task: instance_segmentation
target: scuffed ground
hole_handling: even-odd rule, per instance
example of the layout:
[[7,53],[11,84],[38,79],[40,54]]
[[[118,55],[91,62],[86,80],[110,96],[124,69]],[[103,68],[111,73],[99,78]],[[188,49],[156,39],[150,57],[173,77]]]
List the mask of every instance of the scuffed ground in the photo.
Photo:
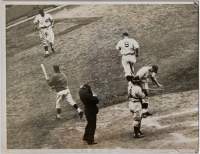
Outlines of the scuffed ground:
[[[102,109],[100,109],[97,120],[97,128],[95,138],[98,143],[97,145],[89,146],[81,140],[83,135],[86,123],[85,119],[83,120],[74,119],[67,123],[63,123],[65,117],[59,122],[63,124],[58,128],[56,128],[49,133],[48,138],[43,141],[44,145],[40,148],[54,149],[58,148],[73,149],[83,149],[87,148],[102,149],[178,149],[193,149],[198,150],[198,108],[194,106],[198,106],[198,90],[185,92],[168,94],[156,96],[150,98],[150,110],[153,114],[153,116],[147,118],[143,118],[142,123],[142,130],[145,134],[145,137],[140,139],[134,139],[133,129],[132,122],[133,122],[132,115],[128,108],[128,102],[123,103],[115,105]],[[55,143],[53,146],[51,142]]]

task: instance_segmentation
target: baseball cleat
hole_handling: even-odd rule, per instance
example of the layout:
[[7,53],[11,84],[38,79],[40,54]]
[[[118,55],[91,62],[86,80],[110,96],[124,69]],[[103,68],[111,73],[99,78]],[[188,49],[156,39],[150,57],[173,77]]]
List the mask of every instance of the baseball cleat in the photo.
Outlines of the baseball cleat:
[[138,134],[133,137],[135,138],[143,138],[144,136],[145,135],[140,135]]
[[54,116],[55,119],[60,120],[62,118],[58,118],[57,116]]
[[61,118],[62,117],[58,114],[55,116],[54,117],[55,119],[60,120]]
[[45,54],[44,58],[45,57],[48,57],[49,55],[50,54]]
[[143,134],[140,130],[139,133],[140,135],[144,135],[144,132]]
[[55,49],[53,47],[52,49],[52,53],[55,53]]

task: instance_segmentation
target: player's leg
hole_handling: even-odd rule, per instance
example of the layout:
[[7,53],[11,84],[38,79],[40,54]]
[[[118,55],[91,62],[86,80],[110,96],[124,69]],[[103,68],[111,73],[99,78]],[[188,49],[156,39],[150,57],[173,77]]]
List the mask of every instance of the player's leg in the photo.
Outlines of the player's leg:
[[[148,112],[148,108],[149,104],[148,96],[146,96],[143,100],[142,108],[143,112],[143,118],[146,118],[148,116],[152,115],[152,114]],[[149,89],[148,81],[143,83],[142,84],[142,89],[148,89]],[[150,92],[147,90],[148,94]]]
[[41,29],[41,31],[39,31],[39,34],[42,41],[43,46],[45,50],[45,57],[49,56],[48,47],[48,43],[45,37],[46,33],[45,35],[45,29]]
[[123,56],[122,59],[122,65],[124,69],[125,75],[126,78],[128,82],[132,81],[133,76],[132,73],[130,66],[129,61],[127,57],[128,56]]
[[52,29],[51,26],[48,30],[49,36],[49,41],[51,48],[52,52],[55,53],[54,42],[54,34]]
[[137,108],[138,109],[134,110],[133,120],[134,119],[133,125],[134,127],[134,135],[135,133],[134,138],[140,138],[145,136],[143,135],[142,135],[140,130],[142,115],[142,108],[140,103],[134,103],[137,104]]
[[62,94],[61,93],[57,93],[57,97],[56,104],[57,113],[56,118],[59,119],[61,118],[61,108]]
[[131,71],[131,75],[134,76],[135,72],[134,73],[135,69],[135,66],[136,60],[135,56],[131,56],[127,57],[129,58],[129,63]]
[[65,98],[69,103],[69,104],[75,108],[78,112],[81,118],[83,115],[83,111],[79,108],[77,104],[73,99],[69,89],[68,89],[66,90],[65,91]]

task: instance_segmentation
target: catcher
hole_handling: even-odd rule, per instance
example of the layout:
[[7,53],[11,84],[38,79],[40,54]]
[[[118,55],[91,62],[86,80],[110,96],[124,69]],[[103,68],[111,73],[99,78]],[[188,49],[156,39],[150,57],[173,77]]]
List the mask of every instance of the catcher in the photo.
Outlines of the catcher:
[[134,136],[134,138],[140,138],[144,137],[143,133],[140,130],[142,118],[142,99],[144,99],[147,95],[147,91],[145,90],[142,91],[141,85],[141,81],[137,80],[132,80],[131,84],[129,84],[128,91],[129,104],[129,108],[133,115]]

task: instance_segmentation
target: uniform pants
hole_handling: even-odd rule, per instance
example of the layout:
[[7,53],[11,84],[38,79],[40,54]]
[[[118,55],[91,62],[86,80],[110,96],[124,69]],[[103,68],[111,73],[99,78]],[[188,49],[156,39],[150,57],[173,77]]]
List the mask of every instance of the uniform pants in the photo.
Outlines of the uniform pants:
[[125,78],[127,76],[134,76],[134,66],[136,62],[136,58],[135,55],[123,55],[122,58],[122,65],[124,69],[125,74]]
[[70,90],[68,89],[64,90],[63,90],[57,93],[56,108],[57,109],[61,109],[61,102],[65,99],[68,101],[71,106],[73,106],[77,103],[72,99],[71,93],[70,95]]
[[52,44],[53,46],[54,42],[54,35],[53,31],[51,27],[47,27],[49,28],[41,28],[39,32],[40,37],[42,41],[43,46],[48,46],[48,42]]
[[87,124],[85,128],[84,138],[83,136],[83,138],[89,142],[94,142],[94,138],[96,127],[96,119],[97,117],[95,113],[89,113],[91,114],[86,114]]
[[133,116],[133,126],[135,127],[139,127],[140,122],[141,124],[142,114],[142,107],[141,102],[134,102],[130,101],[129,104],[129,110],[132,112]]

